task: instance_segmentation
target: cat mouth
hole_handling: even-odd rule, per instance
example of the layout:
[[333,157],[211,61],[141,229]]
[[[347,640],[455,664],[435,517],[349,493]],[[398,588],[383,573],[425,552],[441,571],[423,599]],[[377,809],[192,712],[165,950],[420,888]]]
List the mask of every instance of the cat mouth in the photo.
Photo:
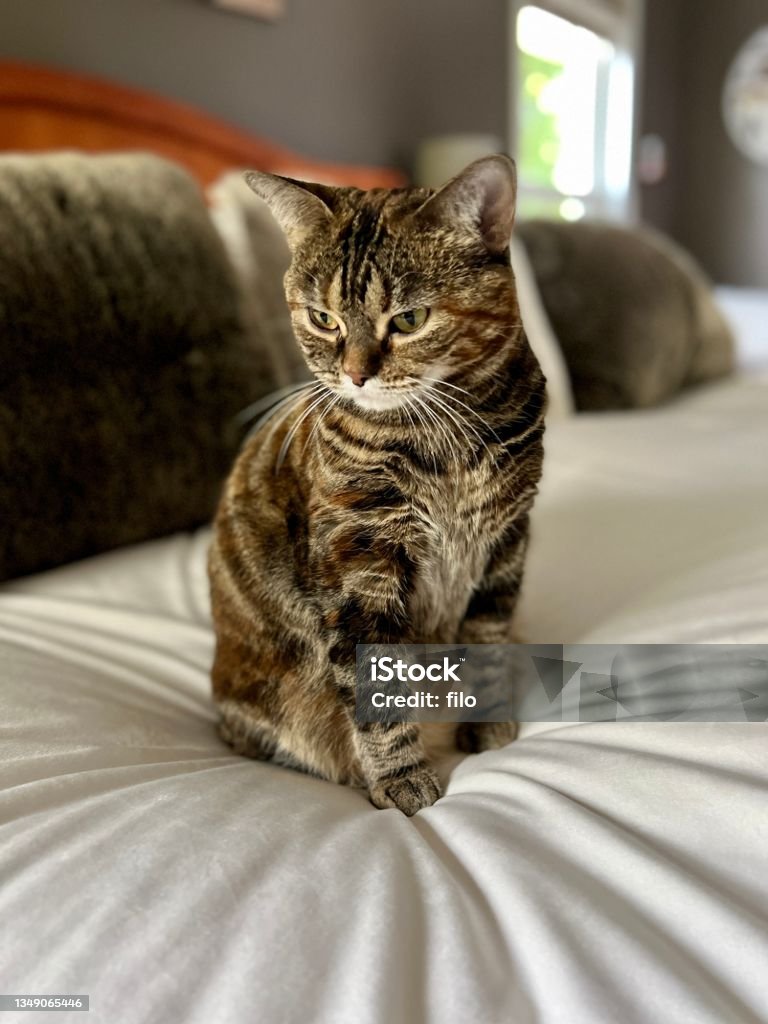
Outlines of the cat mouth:
[[386,411],[406,407],[408,400],[408,396],[414,389],[409,387],[386,385],[371,377],[361,386],[356,385],[349,379],[342,381],[339,391],[347,398],[353,401],[358,407],[367,411]]

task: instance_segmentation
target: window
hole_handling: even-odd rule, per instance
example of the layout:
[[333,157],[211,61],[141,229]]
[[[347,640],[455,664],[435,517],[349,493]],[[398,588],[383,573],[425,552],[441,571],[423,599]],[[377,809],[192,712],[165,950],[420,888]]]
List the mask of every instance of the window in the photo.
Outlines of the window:
[[632,203],[632,154],[634,115],[635,46],[639,0],[540,0],[535,4],[513,1],[514,82],[513,151],[517,155],[520,183],[520,211],[523,216],[545,216],[576,220],[586,215],[621,219],[630,216]]

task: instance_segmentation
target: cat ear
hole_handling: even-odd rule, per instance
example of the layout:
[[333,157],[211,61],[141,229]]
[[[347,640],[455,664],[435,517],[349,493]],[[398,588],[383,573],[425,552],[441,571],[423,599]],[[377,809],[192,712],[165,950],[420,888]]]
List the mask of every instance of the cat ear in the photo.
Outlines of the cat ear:
[[460,229],[481,239],[488,250],[495,255],[501,255],[508,249],[515,217],[517,182],[516,166],[512,158],[499,154],[476,160],[439,190],[418,209],[417,216],[430,222]]
[[335,190],[329,186],[306,183],[265,172],[247,172],[244,176],[246,182],[255,193],[266,202],[282,229],[291,248],[295,248],[313,231],[329,224],[332,216],[330,206]]

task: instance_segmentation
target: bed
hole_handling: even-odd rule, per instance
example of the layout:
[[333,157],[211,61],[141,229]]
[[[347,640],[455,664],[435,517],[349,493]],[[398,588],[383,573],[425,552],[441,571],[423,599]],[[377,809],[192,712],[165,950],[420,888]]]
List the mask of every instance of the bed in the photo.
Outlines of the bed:
[[[0,839],[2,942],[0,989],[7,993],[88,993],[93,1022],[213,1024],[246,1020],[328,1024],[609,1024],[613,1023],[756,1024],[768,1020],[768,892],[766,888],[768,729],[760,720],[714,724],[530,722],[517,742],[500,751],[468,757],[454,769],[445,798],[413,818],[371,808],[363,794],[233,755],[216,737],[207,676],[213,651],[204,563],[209,533],[204,529],[133,546],[0,586]],[[755,331],[766,320],[739,318],[750,369],[651,411],[562,417],[548,426],[546,471],[532,526],[534,538],[520,618],[531,642],[768,643],[768,469],[768,370]]]

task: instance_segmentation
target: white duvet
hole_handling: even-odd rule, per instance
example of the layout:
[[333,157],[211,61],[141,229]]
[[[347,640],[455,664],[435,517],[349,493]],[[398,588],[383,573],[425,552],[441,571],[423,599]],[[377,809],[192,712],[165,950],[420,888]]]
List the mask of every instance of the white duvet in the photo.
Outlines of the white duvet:
[[[757,1024],[768,1020],[768,727],[761,724],[531,724],[508,749],[463,760],[441,802],[412,819],[371,808],[362,794],[232,755],[215,737],[207,674],[212,651],[204,567],[207,535],[203,532],[142,545],[0,588],[0,873],[0,993],[90,994],[91,1014],[7,1014],[8,1021],[90,1020],[95,1024],[347,1024],[528,1024]],[[578,417],[551,425],[523,611],[528,640],[540,642],[768,642],[768,380],[753,375],[700,390],[656,412]]]

